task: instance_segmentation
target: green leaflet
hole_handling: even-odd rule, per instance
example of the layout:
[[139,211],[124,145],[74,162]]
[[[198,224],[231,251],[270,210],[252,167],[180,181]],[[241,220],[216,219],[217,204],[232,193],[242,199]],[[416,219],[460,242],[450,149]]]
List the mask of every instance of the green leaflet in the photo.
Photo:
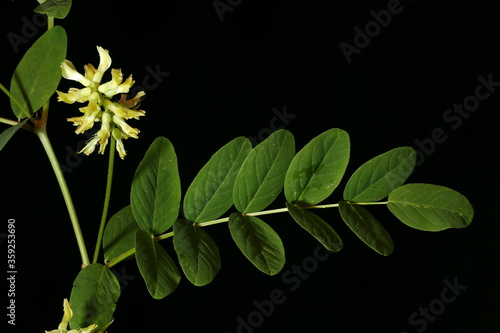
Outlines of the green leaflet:
[[183,206],[184,214],[187,220],[195,222],[203,222],[218,218],[228,210],[233,204],[233,187],[239,170],[244,160],[252,149],[250,141],[246,138],[242,137],[238,137],[219,149],[204,166],[197,175],[189,187],[184,198]]
[[388,198],[388,208],[396,217],[409,226],[419,230],[432,231],[440,231],[449,228],[462,228],[468,226],[472,221],[474,214],[473,208],[469,201],[461,194],[451,189],[442,186],[427,184],[408,184],[398,188],[391,192]]
[[70,302],[73,312],[73,316],[70,321],[70,327],[76,329],[86,327],[92,324],[96,324],[101,328],[110,323],[113,319],[113,315],[120,293],[120,285],[114,274],[110,271],[108,267],[101,264],[91,264],[82,269],[74,281],[73,287],[70,298]]
[[163,137],[159,137],[153,142],[140,163],[133,178],[130,199],[133,214],[138,223],[141,228],[150,234],[157,235],[162,233],[169,229],[178,217],[181,197],[181,190],[177,162],[177,158],[173,146],[169,140]]
[[366,162],[355,171],[347,183],[343,195],[345,200],[357,202],[370,202],[377,201],[388,196],[392,190],[402,185],[413,171],[416,161],[416,153],[412,147],[401,147],[393,149],[374,158]]
[[48,16],[60,19],[64,19],[68,14],[71,8],[72,2],[71,0],[47,0],[43,3],[42,3],[35,8],[35,12],[48,15]]
[[151,296],[156,299],[161,299],[167,296],[175,290],[181,279],[179,271],[172,259],[159,243],[158,245],[146,231],[140,230],[136,234],[136,260],[141,274],[146,284],[148,290]]
[[339,184],[343,176],[348,163],[350,152],[350,141],[347,132],[339,129],[330,129],[311,140],[306,146],[299,151],[292,161],[286,175],[284,187],[286,200],[290,203],[300,206],[310,206],[315,205],[330,196],[335,189]]
[[289,203],[285,203],[289,212],[295,221],[303,228],[315,238],[328,250],[336,252],[340,251],[344,247],[341,239],[334,229],[320,217],[309,211],[300,208]]
[[273,202],[283,188],[283,183],[286,171],[295,153],[294,137],[288,130],[278,130],[270,135],[269,137],[254,148],[249,154],[245,160],[236,178],[233,193],[233,198],[236,209],[240,212],[249,213],[259,211],[265,208]]
[[184,273],[190,282],[197,286],[202,286],[206,285],[212,281],[221,267],[221,261],[218,247],[209,235],[200,227],[194,226],[193,223],[183,220],[177,220],[174,224],[174,236],[173,240],[174,248],[177,254],[179,262]]
[[61,62],[66,58],[67,38],[65,30],[59,26],[54,26],[40,37],[31,47],[23,57],[14,72],[11,83],[10,91],[13,96],[21,104],[21,108],[11,99],[11,106],[15,116],[19,119],[27,117],[42,107],[49,99],[55,91],[61,78]]
[[383,226],[364,207],[351,204],[345,201],[339,201],[339,210],[342,218],[352,231],[366,244],[378,253],[385,256],[390,255],[393,251],[394,246],[391,237]]
[[25,120],[14,126],[12,126],[3,131],[0,135],[0,152],[16,132],[30,119],[26,118]]
[[103,236],[103,245],[105,261],[106,263],[116,258],[122,254],[134,248],[135,246],[135,237],[136,231],[140,229],[133,215],[130,204],[113,215],[107,224]]
[[229,218],[229,228],[232,237],[238,247],[248,260],[254,264],[261,271],[269,275],[275,275],[281,271],[285,263],[285,254],[283,244],[277,233],[267,224],[258,218],[250,216],[242,215],[238,213],[232,213]]

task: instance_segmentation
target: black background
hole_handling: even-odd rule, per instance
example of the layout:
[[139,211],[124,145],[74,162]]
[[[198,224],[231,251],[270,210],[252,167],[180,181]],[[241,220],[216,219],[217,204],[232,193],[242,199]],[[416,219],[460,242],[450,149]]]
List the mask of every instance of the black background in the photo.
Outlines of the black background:
[[[175,146],[179,161],[183,191],[206,161],[219,147],[237,136],[256,136],[270,126],[274,109],[295,115],[285,127],[295,135],[297,150],[326,129],[337,127],[350,132],[352,151],[346,178],[328,202],[338,202],[348,175],[365,161],[394,147],[411,145],[423,153],[409,181],[445,185],[466,195],[475,208],[475,221],[466,229],[429,233],[411,229],[398,222],[383,206],[371,210],[390,232],[396,245],[393,255],[382,258],[359,241],[341,220],[336,209],[320,212],[342,236],[345,249],[312,267],[295,291],[283,278],[286,271],[310,260],[318,244],[283,213],[263,218],[282,236],[288,258],[283,272],[271,278],[259,272],[238,252],[225,225],[212,226],[209,231],[220,247],[223,267],[212,284],[198,289],[184,279],[174,293],[161,301],[151,299],[132,260],[116,267],[116,272],[127,275],[110,333],[134,329],[141,332],[237,332],[238,318],[256,318],[254,301],[269,300],[271,291],[280,289],[285,300],[251,332],[313,331],[318,332],[497,332],[499,303],[497,186],[499,87],[458,125],[443,118],[446,110],[474,95],[481,76],[500,83],[498,9],[489,2],[443,2],[401,0],[398,12],[348,63],[339,45],[344,42],[354,46],[356,26],[363,30],[374,18],[370,11],[380,12],[394,1],[296,1],[232,1],[232,10],[219,15],[212,1],[126,2],[104,1],[76,1],[66,20],[55,20],[67,30],[69,41],[67,57],[82,71],[84,63],[98,64],[96,44],[110,50],[114,68],[120,68],[146,88],[147,96],[142,105],[147,117],[129,123],[141,130],[140,139],[124,141],[129,156],[123,161],[117,160],[110,214],[128,205],[131,178],[146,149],[158,135],[168,137]],[[21,130],[0,154],[2,177],[1,232],[5,233],[8,218],[16,220],[17,250],[16,327],[8,326],[10,332],[40,332],[56,328],[62,315],[62,300],[69,297],[80,258],[59,188],[37,137]],[[73,134],[74,128],[65,119],[78,114],[77,107],[55,102],[51,104],[48,131],[61,164],[72,165],[67,177],[90,253],[94,247],[104,193],[107,158],[99,155],[75,157],[71,153],[87,138]],[[6,87],[21,56],[45,29],[36,27],[32,10],[37,2],[13,1],[3,3],[0,79]],[[445,279],[468,287],[427,326],[410,324],[408,317],[441,297]],[[426,154],[417,142],[428,142],[439,127],[447,137]],[[12,118],[6,96],[2,97],[1,117]],[[166,72],[156,80],[147,77],[148,68]],[[20,37],[27,43],[12,44],[12,36]],[[77,84],[61,82],[61,91]],[[284,207],[282,196],[272,207]],[[164,246],[173,254],[170,240]]]

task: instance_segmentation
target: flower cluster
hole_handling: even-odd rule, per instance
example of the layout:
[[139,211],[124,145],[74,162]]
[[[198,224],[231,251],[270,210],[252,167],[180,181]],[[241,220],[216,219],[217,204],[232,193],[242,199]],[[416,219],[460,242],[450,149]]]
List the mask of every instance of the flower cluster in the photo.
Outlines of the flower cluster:
[[[99,144],[98,153],[103,154],[111,135],[116,141],[116,148],[122,160],[126,155],[122,139],[138,138],[139,130],[128,125],[125,120],[136,119],[145,115],[145,111],[137,109],[144,92],[137,93],[135,97],[127,99],[127,94],[134,83],[131,74],[124,82],[122,73],[120,69],[111,69],[112,81],[101,84],[103,74],[111,65],[111,59],[107,50],[97,45],[100,61],[97,69],[91,64],[84,66],[84,76],[78,72],[71,61],[64,60],[61,65],[63,78],[80,82],[85,87],[81,89],[72,88],[66,93],[57,91],[59,101],[71,104],[76,102],[83,103],[88,102],[87,106],[79,108],[83,116],[68,118],[77,128],[75,132],[80,134],[92,128],[96,122],[101,122],[101,127],[80,152],[89,155],[95,150],[97,144]],[[121,94],[120,98],[114,101],[110,100],[117,94]]]

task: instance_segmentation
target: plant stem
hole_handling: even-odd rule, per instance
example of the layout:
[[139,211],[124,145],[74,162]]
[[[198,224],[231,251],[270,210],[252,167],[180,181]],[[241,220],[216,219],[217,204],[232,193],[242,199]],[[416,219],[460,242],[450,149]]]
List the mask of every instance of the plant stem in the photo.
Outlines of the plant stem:
[[40,127],[35,128],[35,132],[39,138],[45,150],[55,174],[65,202],[75,234],[77,241],[82,260],[82,266],[88,266],[90,263],[85,244],[79,223],[70,193],[65,180],[63,173],[55,155],[44,125]]
[[99,231],[93,259],[93,263],[97,263],[99,252],[106,223],[111,193],[114,164],[115,149],[116,141],[111,135],[111,137],[108,168],[106,189],[104,202],[103,209]]
[[[108,267],[112,267],[122,261],[126,259],[135,253],[135,247],[117,257],[106,264]],[[281,208],[257,212],[251,213],[244,213],[244,215],[249,216],[257,216],[266,215],[287,212],[289,208]],[[197,223],[193,223],[194,226],[201,227],[205,227],[218,224],[224,223],[229,221],[229,216],[224,218],[218,219],[210,221]],[[339,208],[339,203],[333,204],[319,205],[304,207],[299,207],[302,209],[316,209],[335,208]],[[382,202],[350,202],[350,204],[355,205],[387,205],[388,201]],[[173,230],[172,231],[153,238],[157,241],[163,240],[174,236]]]

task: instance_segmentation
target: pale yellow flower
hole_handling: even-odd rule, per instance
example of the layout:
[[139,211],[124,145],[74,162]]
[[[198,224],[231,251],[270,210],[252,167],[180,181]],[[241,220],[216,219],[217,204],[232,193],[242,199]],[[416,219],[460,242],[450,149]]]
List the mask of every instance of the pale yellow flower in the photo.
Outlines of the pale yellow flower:
[[[77,127],[75,133],[80,134],[92,128],[96,122],[102,123],[100,128],[80,152],[89,155],[95,150],[97,144],[99,144],[98,154],[104,154],[110,135],[116,140],[116,146],[119,156],[123,159],[126,155],[122,140],[130,137],[138,139],[139,130],[128,125],[125,120],[136,119],[145,115],[145,111],[137,109],[145,92],[138,92],[135,97],[127,99],[127,95],[135,81],[134,81],[131,74],[124,82],[121,69],[111,69],[112,80],[101,84],[102,77],[111,65],[111,58],[108,51],[97,45],[100,61],[97,69],[91,64],[84,65],[84,74],[79,73],[71,61],[65,59],[61,65],[63,77],[69,80],[77,81],[85,87],[81,89],[72,88],[66,93],[57,91],[59,101],[70,104],[88,102],[88,105],[78,109],[84,115],[67,119]],[[119,100],[112,100],[116,95],[120,95]]]

